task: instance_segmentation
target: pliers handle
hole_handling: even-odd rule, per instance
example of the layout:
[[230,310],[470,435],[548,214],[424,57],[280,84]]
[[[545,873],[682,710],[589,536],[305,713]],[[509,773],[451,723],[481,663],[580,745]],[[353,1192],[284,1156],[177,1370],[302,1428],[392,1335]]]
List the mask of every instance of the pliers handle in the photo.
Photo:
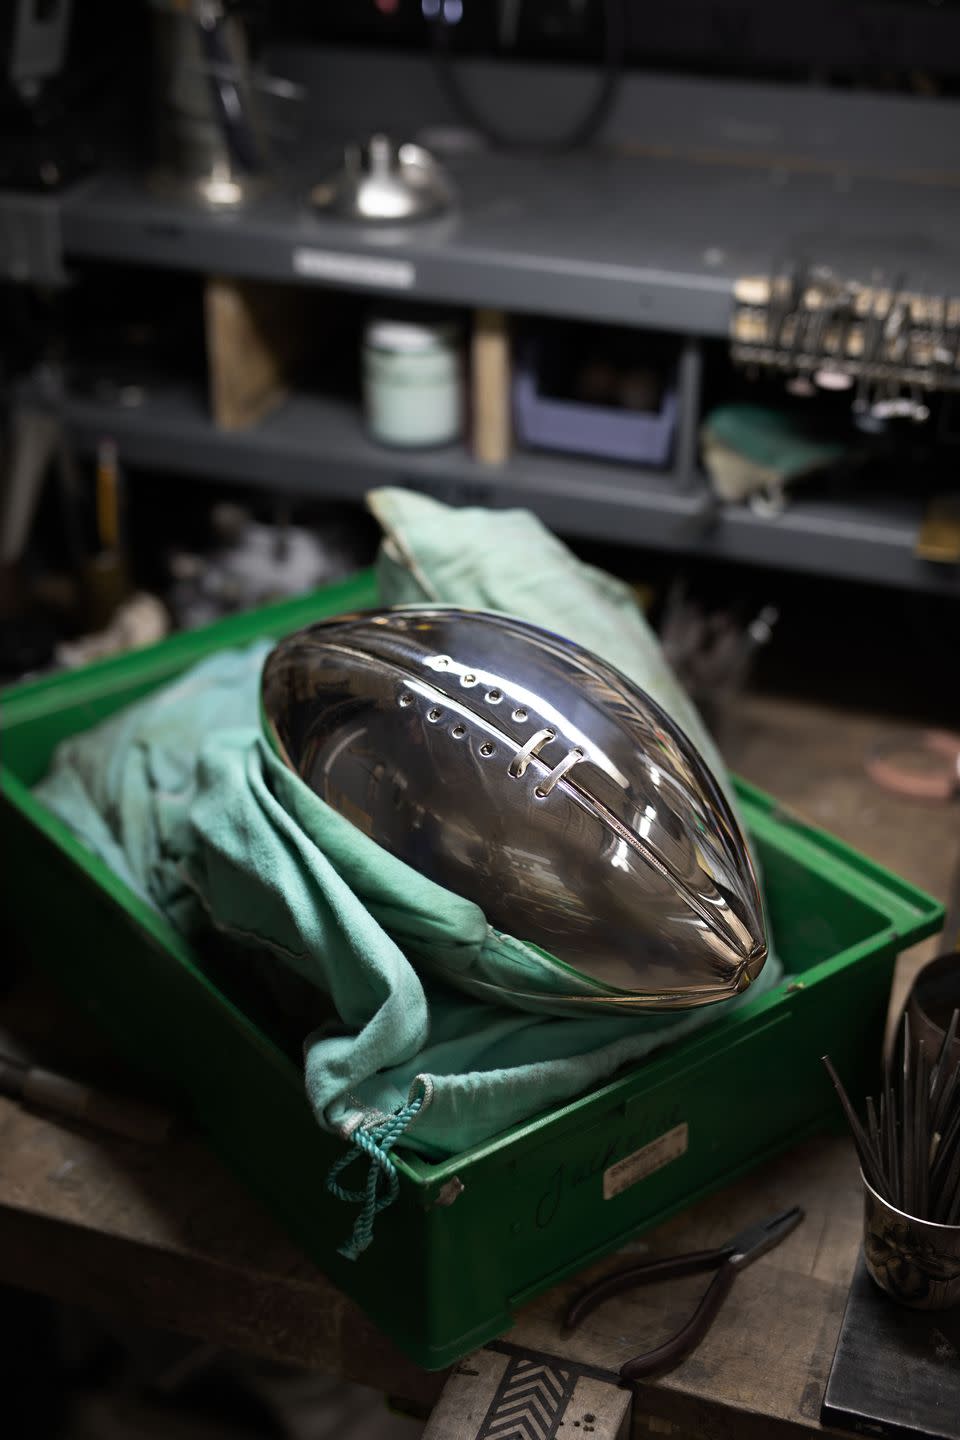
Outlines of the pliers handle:
[[626,1362],[619,1372],[624,1381],[635,1381],[672,1370],[694,1350],[709,1330],[731,1288],[739,1270],[783,1239],[803,1219],[803,1211],[797,1206],[741,1233],[721,1247],[633,1264],[610,1273],[582,1289],[570,1302],[565,1317],[565,1328],[572,1329],[607,1299],[635,1288],[712,1270],[717,1272],[691,1317],[679,1331],[659,1346]]

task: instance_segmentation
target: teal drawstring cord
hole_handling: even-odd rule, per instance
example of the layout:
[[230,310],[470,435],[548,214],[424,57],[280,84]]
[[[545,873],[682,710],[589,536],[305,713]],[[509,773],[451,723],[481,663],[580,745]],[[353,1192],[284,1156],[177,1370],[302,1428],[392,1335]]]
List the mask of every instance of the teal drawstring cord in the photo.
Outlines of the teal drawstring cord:
[[[418,1076],[414,1081],[406,1104],[391,1116],[375,1125],[357,1128],[350,1136],[352,1148],[335,1163],[326,1178],[326,1189],[341,1201],[362,1206],[351,1236],[338,1250],[338,1254],[355,1261],[372,1242],[374,1217],[393,1203],[399,1191],[399,1179],[390,1151],[431,1098],[432,1086],[426,1078]],[[349,1190],[340,1185],[338,1178],[348,1166],[365,1153],[371,1161],[363,1191]]]

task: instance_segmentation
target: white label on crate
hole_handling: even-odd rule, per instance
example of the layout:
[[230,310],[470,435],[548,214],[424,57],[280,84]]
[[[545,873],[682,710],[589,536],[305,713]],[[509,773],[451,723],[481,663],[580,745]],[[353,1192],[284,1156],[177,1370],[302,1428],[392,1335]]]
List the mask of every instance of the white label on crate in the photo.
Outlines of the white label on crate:
[[409,289],[414,285],[416,277],[415,265],[410,261],[351,255],[312,248],[300,247],[293,251],[292,262],[294,272],[305,277],[392,289]]
[[684,1122],[654,1140],[608,1168],[603,1174],[603,1195],[605,1200],[611,1199],[684,1154],[688,1147],[688,1123]]

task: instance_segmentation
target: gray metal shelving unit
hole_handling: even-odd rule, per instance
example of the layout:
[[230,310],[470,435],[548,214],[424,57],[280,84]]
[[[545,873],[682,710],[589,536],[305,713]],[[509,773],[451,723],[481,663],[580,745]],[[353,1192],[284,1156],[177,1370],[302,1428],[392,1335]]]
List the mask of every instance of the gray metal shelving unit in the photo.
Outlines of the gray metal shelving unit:
[[835,577],[843,577],[960,597],[960,568],[917,560],[913,550],[924,506],[920,500],[865,497],[863,502],[803,498],[802,489],[779,518],[765,519],[745,506],[717,506],[705,482],[694,470],[644,471],[622,465],[520,450],[502,467],[481,466],[462,446],[407,452],[388,449],[368,439],[355,403],[299,392],[257,427],[243,432],[223,432],[212,423],[203,393],[180,384],[152,390],[148,401],[134,408],[24,390],[23,403],[59,404],[67,429],[80,449],[90,453],[104,436],[116,440],[123,463],[312,497],[359,500],[372,486],[402,484],[453,503],[527,507],[561,533]]
[[621,324],[702,336],[726,337],[737,276],[767,273],[779,256],[797,254],[856,273],[917,273],[917,234],[924,236],[922,283],[949,292],[957,280],[953,238],[960,232],[960,189],[897,185],[871,177],[841,187],[821,174],[781,175],[771,170],[614,152],[566,157],[551,163],[522,154],[485,153],[450,163],[460,207],[450,216],[386,230],[319,217],[307,206],[308,181],[292,173],[279,188],[236,214],[216,214],[154,195],[140,176],[110,176],[82,183],[63,203],[61,223],[66,257],[107,260],[336,288],[422,300]]
[[[701,336],[726,336],[734,282],[790,257],[855,273],[905,274],[933,290],[956,290],[960,203],[957,107],[944,102],[628,73],[600,145],[567,153],[460,148],[444,155],[459,201],[450,215],[412,225],[370,228],[320,216],[308,205],[309,190],[338,166],[341,143],[389,123],[404,137],[427,135],[459,124],[429,60],[419,55],[300,47],[268,56],[272,69],[301,83],[308,99],[295,122],[300,134],[280,158],[275,188],[235,214],[214,214],[153,192],[142,175],[107,175],[74,186],[62,199],[62,244],[67,258],[93,258],[401,295],[422,300],[614,322]],[[564,130],[596,80],[575,68],[465,61],[458,66],[461,81],[527,137]]]
[[[388,114],[402,136],[456,123],[434,69],[423,56],[298,49],[272,55],[271,68],[301,84],[309,100],[275,188],[234,214],[215,214],[155,193],[142,175],[107,174],[78,183],[53,200],[5,195],[0,212],[0,271],[39,283],[55,283],[79,261],[113,262],[239,276],[533,315],[556,315],[687,335],[674,468],[666,475],[553,454],[518,453],[499,471],[480,466],[461,448],[402,456],[371,445],[352,406],[300,393],[257,429],[241,435],[216,431],[199,396],[179,387],[152,391],[146,405],[127,413],[67,396],[59,400],[69,429],[82,446],[112,432],[131,463],[315,495],[355,499],[372,485],[402,482],[458,502],[529,506],[562,533],[959,595],[960,567],[929,564],[913,555],[923,504],[916,497],[806,500],[801,487],[781,518],[765,520],[744,506],[718,507],[696,469],[700,339],[727,336],[735,280],[791,260],[832,265],[844,273],[902,275],[931,290],[960,294],[956,240],[960,230],[960,129],[951,103],[629,73],[599,148],[563,155],[466,148],[446,158],[459,198],[453,213],[421,224],[371,229],[315,215],[306,201],[311,184],[331,173],[343,139],[369,133]],[[595,77],[569,69],[469,61],[459,76],[531,135],[556,133],[589,95]]]
[[[210,213],[152,194],[140,177],[105,177],[82,186],[63,204],[63,249],[70,258],[101,259],[350,290],[435,303],[494,307],[513,312],[561,316],[703,335],[724,335],[728,327],[736,258],[712,249],[704,261],[703,246],[671,243],[669,231],[681,232],[680,217],[644,215],[644,198],[657,183],[648,168],[622,157],[599,163],[577,155],[549,167],[526,156],[482,155],[453,167],[461,205],[456,214],[390,230],[347,223],[313,214],[306,203],[307,186],[290,177],[282,187],[234,215]],[[696,177],[691,174],[682,205],[695,204]],[[759,269],[759,246],[751,258]]]

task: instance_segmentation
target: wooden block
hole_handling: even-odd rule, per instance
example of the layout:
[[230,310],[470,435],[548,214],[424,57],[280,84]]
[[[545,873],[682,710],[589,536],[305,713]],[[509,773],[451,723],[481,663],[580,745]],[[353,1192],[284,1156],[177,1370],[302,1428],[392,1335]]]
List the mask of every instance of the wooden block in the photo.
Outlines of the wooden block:
[[236,431],[255,426],[287,397],[287,379],[292,363],[301,350],[304,334],[301,296],[288,287],[213,277],[207,279],[205,290],[205,324],[210,403],[214,423],[222,429]]
[[960,496],[946,495],[933,498],[925,513],[915,547],[915,553],[918,558],[941,563],[952,564],[960,563]]
[[459,1363],[446,1382],[441,1396],[432,1413],[422,1440],[460,1440],[477,1435],[489,1412],[509,1363],[508,1357],[484,1348]]
[[506,316],[501,311],[481,310],[475,313],[472,340],[471,384],[472,388],[472,445],[475,458],[483,464],[501,465],[508,459],[512,449],[512,426],[511,393],[512,371],[509,328]]
[[575,1362],[500,1342],[469,1357],[453,1371],[424,1431],[424,1440],[553,1440],[561,1432],[572,1440],[624,1440],[629,1422],[631,1398],[629,1392],[616,1383],[615,1377],[607,1378]]

